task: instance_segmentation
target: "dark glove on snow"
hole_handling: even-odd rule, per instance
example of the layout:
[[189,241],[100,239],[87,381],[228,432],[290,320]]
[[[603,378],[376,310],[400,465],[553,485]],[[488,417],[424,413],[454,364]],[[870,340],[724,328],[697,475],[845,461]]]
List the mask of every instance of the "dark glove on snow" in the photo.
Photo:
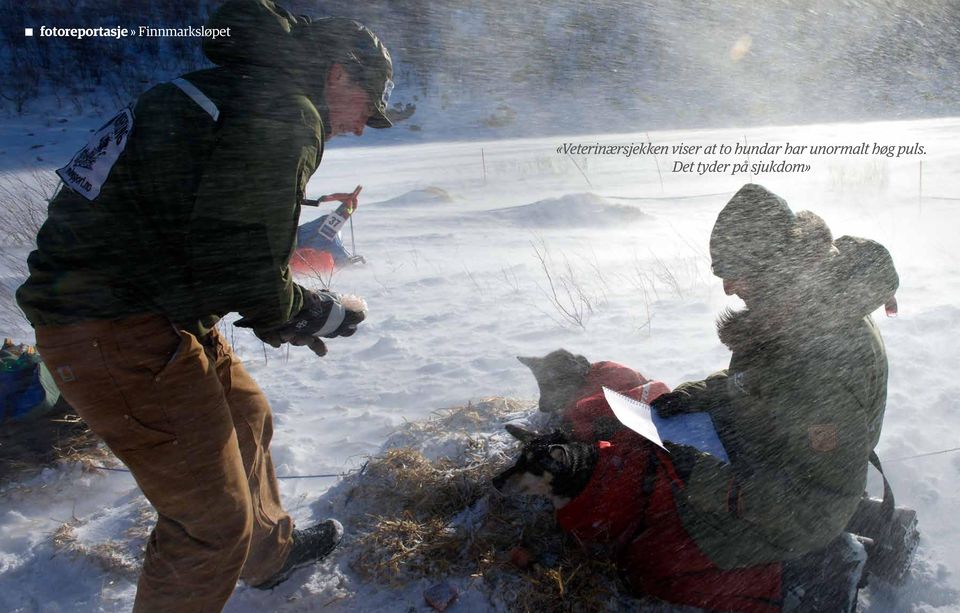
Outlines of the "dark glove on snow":
[[676,444],[670,441],[664,441],[664,446],[669,453],[671,462],[677,474],[684,483],[688,482],[695,465],[705,453],[691,446],[680,444]]
[[689,405],[690,401],[690,396],[688,392],[676,390],[662,394],[652,401],[650,405],[657,413],[661,418],[669,418],[678,415],[691,412]]
[[[254,333],[263,341],[277,349],[285,342],[297,346],[307,346],[319,356],[326,355],[326,347],[319,337],[332,338],[340,336],[350,336],[356,332],[357,327],[365,318],[365,311],[361,309],[350,309],[344,306],[341,296],[337,293],[327,290],[316,292],[301,287],[303,299],[302,307],[293,317],[279,327],[267,330],[255,329]],[[239,327],[249,327],[240,322],[236,322]]]

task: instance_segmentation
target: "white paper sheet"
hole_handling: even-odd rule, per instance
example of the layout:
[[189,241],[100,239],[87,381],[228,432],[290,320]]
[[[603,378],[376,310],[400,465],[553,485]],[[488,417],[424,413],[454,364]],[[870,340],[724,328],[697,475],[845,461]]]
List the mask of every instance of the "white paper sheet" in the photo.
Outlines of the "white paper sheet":
[[700,412],[680,415],[666,419],[659,417],[649,405],[604,387],[604,396],[616,416],[624,425],[662,448],[664,440],[679,444],[689,445],[714,456],[725,462],[730,461],[717,434],[712,420],[708,414]]
[[620,422],[630,429],[664,449],[660,435],[652,417],[653,412],[650,406],[623,395],[603,386],[603,393],[609,405]]

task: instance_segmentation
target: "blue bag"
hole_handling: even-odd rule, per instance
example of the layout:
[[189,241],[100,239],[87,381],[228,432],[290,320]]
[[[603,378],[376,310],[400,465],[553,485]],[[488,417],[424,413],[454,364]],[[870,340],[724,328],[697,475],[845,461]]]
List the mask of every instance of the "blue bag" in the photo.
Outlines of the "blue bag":
[[0,423],[8,421],[23,421],[39,417],[50,411],[59,399],[60,394],[51,374],[33,348],[25,345],[16,346],[8,340],[0,351],[0,419]]

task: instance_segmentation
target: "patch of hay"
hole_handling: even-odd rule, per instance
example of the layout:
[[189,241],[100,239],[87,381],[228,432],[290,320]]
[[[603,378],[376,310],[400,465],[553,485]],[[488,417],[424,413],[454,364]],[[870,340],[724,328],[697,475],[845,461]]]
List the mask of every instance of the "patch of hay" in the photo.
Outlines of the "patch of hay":
[[528,415],[536,403],[501,397],[490,397],[467,405],[437,410],[426,420],[407,423],[387,441],[386,447],[410,447],[424,451],[432,441],[441,438],[446,441],[442,450],[430,449],[427,455],[431,457],[445,457],[453,460],[460,466],[470,463],[483,463],[499,453],[493,445],[490,437],[480,434],[492,422],[501,423]]
[[141,498],[139,502],[139,506],[131,524],[124,532],[123,537],[136,549],[142,553],[145,549],[147,541],[153,529],[157,522],[158,515],[155,509],[145,498]]
[[358,484],[348,496],[351,500],[361,500],[375,506],[380,515],[395,517],[408,515],[418,520],[423,520],[433,517],[447,518],[471,505],[487,491],[487,484],[499,469],[496,465],[478,463],[459,467],[452,460],[440,459],[430,462],[420,451],[409,448],[389,449],[380,456],[370,459],[359,475]]
[[392,448],[370,459],[362,470],[350,477],[346,505],[360,505],[367,512],[348,515],[350,547],[355,553],[350,566],[366,579],[394,587],[422,578],[438,579],[449,576],[474,577],[493,602],[501,602],[513,611],[594,611],[615,609],[629,598],[620,594],[616,571],[606,557],[587,551],[564,535],[556,524],[552,506],[543,500],[505,498],[492,487],[491,478],[512,462],[503,452],[506,438],[496,445],[490,436],[479,434],[492,423],[505,421],[529,410],[530,405],[504,399],[490,399],[483,402],[437,412],[430,421],[408,424],[398,439],[415,445],[422,436],[458,440],[465,436],[473,441],[459,457],[441,456],[431,460],[422,451],[411,446]]
[[111,453],[101,444],[99,439],[80,418],[73,414],[70,407],[62,403],[55,406],[51,413],[29,421],[4,423],[0,431],[0,482],[23,480],[44,467],[51,466],[61,461],[80,464],[86,470],[96,470],[98,466],[115,461]]
[[111,539],[106,541],[90,545],[83,544],[78,540],[75,529],[78,523],[63,523],[55,532],[52,538],[55,551],[59,554],[65,554],[87,560],[106,572],[136,584],[140,572],[141,560],[139,556],[132,556],[129,551],[130,543]]
[[410,422],[406,425],[406,430],[413,433],[424,434],[437,434],[454,432],[468,428],[475,429],[488,423],[492,419],[504,420],[528,413],[531,408],[535,406],[533,402],[501,397],[489,397],[467,405],[441,409],[433,412],[432,417],[424,421]]
[[441,519],[435,518],[419,521],[409,516],[397,518],[377,516],[371,517],[367,529],[356,539],[360,552],[351,566],[363,576],[394,587],[403,585],[410,578],[446,575],[451,569],[451,561],[455,561],[458,556],[459,542],[456,531]]

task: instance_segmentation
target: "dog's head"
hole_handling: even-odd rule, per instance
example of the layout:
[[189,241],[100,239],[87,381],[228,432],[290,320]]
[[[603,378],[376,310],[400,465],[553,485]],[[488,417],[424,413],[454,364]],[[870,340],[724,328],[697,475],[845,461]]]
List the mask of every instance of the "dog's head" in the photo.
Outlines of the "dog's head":
[[517,357],[519,361],[530,369],[537,381],[540,393],[539,410],[546,412],[554,412],[563,410],[572,400],[585,382],[591,366],[589,361],[583,355],[576,355],[564,349],[558,349],[542,357]]
[[583,491],[591,477],[598,457],[595,445],[571,441],[559,430],[543,435],[512,425],[506,425],[507,432],[522,442],[521,453],[515,464],[492,479],[494,487],[507,496],[524,495],[538,495],[550,498],[557,509],[561,508]]

